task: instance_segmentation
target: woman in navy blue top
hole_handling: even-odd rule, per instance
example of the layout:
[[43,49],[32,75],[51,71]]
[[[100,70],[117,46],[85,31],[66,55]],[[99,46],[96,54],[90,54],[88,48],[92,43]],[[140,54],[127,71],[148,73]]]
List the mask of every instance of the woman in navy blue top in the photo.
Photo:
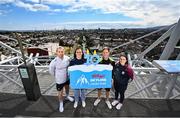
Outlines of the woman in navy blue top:
[[[70,65],[68,66],[79,65],[83,64],[87,61],[84,59],[84,55],[83,52],[81,48],[77,48],[74,53],[74,58],[70,61]],[[74,89],[74,97],[75,99],[74,108],[77,108],[79,100],[80,97],[81,99],[83,108],[84,107],[86,106],[85,99],[85,89]]]

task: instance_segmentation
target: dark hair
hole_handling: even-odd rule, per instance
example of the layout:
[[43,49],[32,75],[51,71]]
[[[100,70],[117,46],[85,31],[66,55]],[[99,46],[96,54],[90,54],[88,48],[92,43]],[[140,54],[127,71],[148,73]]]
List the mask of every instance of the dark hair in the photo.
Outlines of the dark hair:
[[110,52],[110,48],[108,47],[104,47],[102,51],[107,50],[109,51],[107,52]]
[[84,55],[83,51],[81,47],[77,47],[74,52],[74,58],[76,58],[76,51],[80,49],[82,52],[82,59],[84,59]]
[[125,57],[126,59],[126,63],[124,64],[128,65],[128,58],[126,54],[125,53],[121,53],[119,57],[120,58],[121,57]]

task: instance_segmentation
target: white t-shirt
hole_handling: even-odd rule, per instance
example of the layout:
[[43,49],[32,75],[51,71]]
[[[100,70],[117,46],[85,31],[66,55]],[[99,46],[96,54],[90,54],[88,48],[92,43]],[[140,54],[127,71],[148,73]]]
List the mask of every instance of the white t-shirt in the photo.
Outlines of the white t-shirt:
[[56,83],[58,84],[62,84],[66,82],[67,80],[67,68],[69,64],[70,60],[70,58],[68,56],[64,55],[63,59],[62,59],[58,57],[57,57],[51,61],[50,65],[49,66],[49,70],[50,74],[54,76],[55,78]]

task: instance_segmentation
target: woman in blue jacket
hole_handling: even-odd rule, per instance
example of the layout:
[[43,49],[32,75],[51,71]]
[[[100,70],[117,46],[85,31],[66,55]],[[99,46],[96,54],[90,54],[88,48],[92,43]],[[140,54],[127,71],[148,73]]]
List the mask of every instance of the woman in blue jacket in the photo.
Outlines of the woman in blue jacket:
[[[74,53],[74,57],[70,62],[69,66],[78,65],[84,64],[86,61],[84,58],[84,56],[83,52],[81,48],[76,48],[76,49]],[[81,99],[83,108],[84,107],[86,106],[85,99],[85,89],[74,89],[74,97],[75,99],[74,108],[77,108],[79,100],[80,97]]]
[[[119,109],[117,110],[121,109],[124,99],[124,95],[128,85],[129,80],[133,80],[133,71],[129,65],[128,64],[127,56],[125,54],[121,54],[119,58],[119,61],[115,66],[113,70],[113,83],[115,91],[115,99],[112,103],[112,106],[116,106],[116,109]],[[120,99],[118,100],[119,95],[120,95]]]

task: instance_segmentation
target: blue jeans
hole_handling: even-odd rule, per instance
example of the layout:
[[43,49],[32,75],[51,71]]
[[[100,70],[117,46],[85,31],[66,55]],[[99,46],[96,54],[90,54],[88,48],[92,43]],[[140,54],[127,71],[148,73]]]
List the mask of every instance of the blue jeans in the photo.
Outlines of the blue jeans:
[[74,97],[76,102],[80,101],[79,100],[79,96],[83,102],[84,100],[85,102],[85,94],[86,90],[84,89],[74,89]]

